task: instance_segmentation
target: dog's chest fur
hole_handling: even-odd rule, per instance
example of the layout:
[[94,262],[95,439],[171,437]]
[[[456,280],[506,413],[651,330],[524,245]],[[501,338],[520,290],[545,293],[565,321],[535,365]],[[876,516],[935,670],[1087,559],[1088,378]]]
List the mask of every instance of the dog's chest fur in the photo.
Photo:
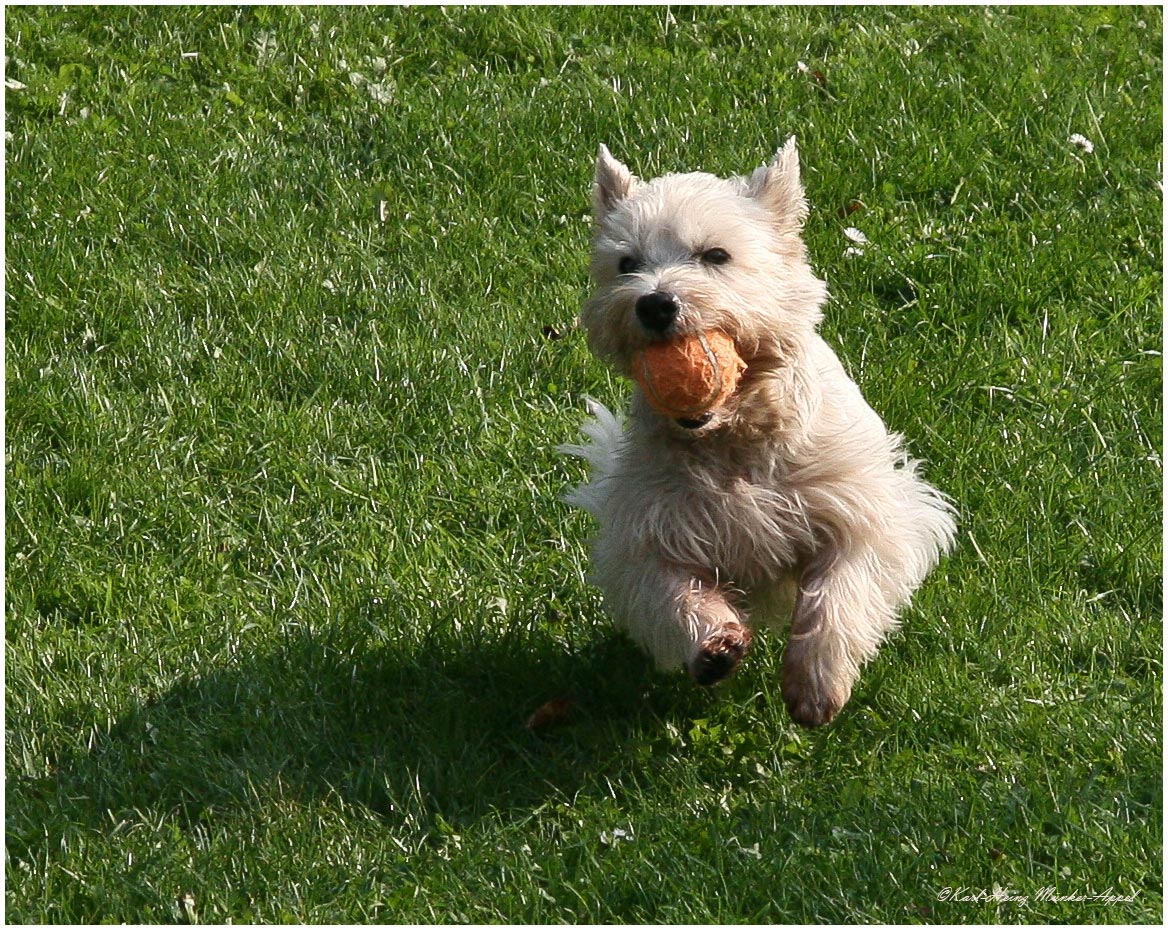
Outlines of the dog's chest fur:
[[659,551],[672,562],[703,569],[708,579],[746,590],[766,587],[794,570],[815,546],[815,535],[802,495],[780,447],[752,448],[749,456],[734,456],[732,440],[718,434],[692,440],[680,436],[663,442],[658,432],[643,436],[634,430],[622,452],[609,515],[624,524],[624,530],[644,545]]

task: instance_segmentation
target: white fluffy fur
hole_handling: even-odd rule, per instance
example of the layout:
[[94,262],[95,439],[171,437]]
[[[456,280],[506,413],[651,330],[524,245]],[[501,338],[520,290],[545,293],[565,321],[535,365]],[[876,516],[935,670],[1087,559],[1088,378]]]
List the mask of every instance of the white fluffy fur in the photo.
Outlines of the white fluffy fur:
[[[654,412],[636,387],[626,423],[592,400],[584,445],[564,447],[588,460],[592,479],[567,498],[596,516],[600,527],[593,549],[594,575],[616,620],[664,668],[683,665],[704,684],[730,673],[746,651],[752,626],[793,613],[783,675],[783,693],[795,719],[810,726],[828,722],[846,702],[857,674],[896,623],[896,614],[951,543],[955,532],[952,509],[941,494],[920,478],[898,435],[889,433],[817,331],[827,290],[808,265],[800,233],[807,211],[793,138],[769,165],[744,178],[721,179],[699,172],[640,182],[602,146],[594,186],[593,292],[581,315],[593,352],[628,375],[633,352],[663,335],[645,330],[634,309],[638,298],[655,290],[672,296],[679,310],[667,336],[718,328],[732,336],[748,367],[738,392],[703,425],[683,424]],[[712,247],[727,250],[731,260],[715,266],[701,258]],[[625,256],[637,262],[634,270],[619,270]]]

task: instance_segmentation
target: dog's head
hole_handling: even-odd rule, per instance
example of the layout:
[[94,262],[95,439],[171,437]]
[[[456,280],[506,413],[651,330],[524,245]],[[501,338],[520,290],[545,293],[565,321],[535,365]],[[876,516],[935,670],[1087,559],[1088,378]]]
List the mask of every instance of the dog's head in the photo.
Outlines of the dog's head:
[[650,343],[710,329],[721,329],[733,338],[748,367],[754,359],[782,357],[783,346],[816,328],[827,288],[810,270],[800,232],[808,209],[799,175],[798,155],[794,137],[779,150],[772,163],[745,177],[722,179],[706,173],[670,174],[644,183],[601,146],[593,187],[594,232],[591,273],[594,289],[581,314],[592,351],[628,375],[633,353]]

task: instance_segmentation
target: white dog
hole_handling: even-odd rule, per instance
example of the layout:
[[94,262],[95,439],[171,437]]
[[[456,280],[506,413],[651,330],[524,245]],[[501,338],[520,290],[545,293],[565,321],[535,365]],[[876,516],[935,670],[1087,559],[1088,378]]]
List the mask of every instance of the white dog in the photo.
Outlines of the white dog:
[[643,183],[601,145],[593,186],[594,234],[591,276],[595,289],[580,317],[593,353],[630,376],[634,353],[650,344],[716,328],[729,335],[747,367],[737,391],[722,405],[696,419],[673,419],[656,411],[637,386],[626,424],[592,401],[587,445],[563,447],[591,463],[591,479],[567,497],[600,521],[593,552],[594,576],[616,621],[664,668],[685,666],[695,682],[712,685],[737,669],[758,622],[791,619],[781,689],[793,719],[812,727],[830,722],[848,699],[860,669],[896,625],[896,615],[956,535],[953,511],[943,495],[920,478],[898,435],[889,433],[817,331],[828,291],[809,266],[800,230],[808,212],[793,137],[768,165],[745,177],[722,179],[705,173],[673,174]]

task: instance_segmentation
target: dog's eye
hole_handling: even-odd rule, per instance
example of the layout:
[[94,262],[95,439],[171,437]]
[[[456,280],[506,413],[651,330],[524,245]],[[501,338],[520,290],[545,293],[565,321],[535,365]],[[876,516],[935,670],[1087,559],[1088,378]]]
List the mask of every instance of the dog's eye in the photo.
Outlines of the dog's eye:
[[704,263],[712,265],[722,265],[728,263],[731,257],[727,251],[721,248],[716,247],[707,250],[702,253],[700,257]]
[[632,255],[626,255],[621,258],[618,265],[618,269],[621,274],[631,274],[638,270],[640,266],[640,261]]

